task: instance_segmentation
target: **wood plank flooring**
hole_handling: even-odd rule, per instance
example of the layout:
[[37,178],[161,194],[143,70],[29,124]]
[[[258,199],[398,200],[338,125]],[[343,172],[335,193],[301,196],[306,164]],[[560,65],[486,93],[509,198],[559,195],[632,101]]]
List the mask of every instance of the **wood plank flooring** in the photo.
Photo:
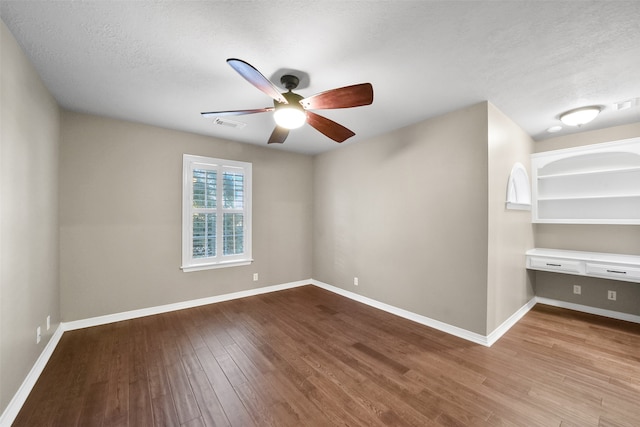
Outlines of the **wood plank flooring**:
[[640,426],[640,325],[539,305],[489,349],[375,309],[310,285],[283,291],[65,333],[40,378],[15,421],[18,426],[345,426]]

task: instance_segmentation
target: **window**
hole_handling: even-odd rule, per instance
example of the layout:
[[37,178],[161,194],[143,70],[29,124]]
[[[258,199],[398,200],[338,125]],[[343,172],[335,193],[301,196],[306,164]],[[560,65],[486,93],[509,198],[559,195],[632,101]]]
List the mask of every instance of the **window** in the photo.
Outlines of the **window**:
[[251,251],[251,182],[252,164],[248,163],[189,155],[185,154],[183,158],[183,181],[182,268],[184,272],[231,266],[246,265],[252,262]]

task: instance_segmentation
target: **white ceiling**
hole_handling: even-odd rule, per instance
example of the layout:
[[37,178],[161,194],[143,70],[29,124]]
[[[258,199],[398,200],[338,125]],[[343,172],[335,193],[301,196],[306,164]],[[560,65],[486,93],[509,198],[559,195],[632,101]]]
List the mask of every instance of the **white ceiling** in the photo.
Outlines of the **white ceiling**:
[[[231,57],[244,59],[277,84],[283,69],[301,71],[309,75],[308,86],[295,91],[304,96],[355,83],[372,82],[375,100],[369,107],[316,111],[354,131],[357,135],[342,144],[350,144],[488,99],[535,139],[640,121],[640,105],[616,112],[613,103],[640,98],[640,1],[183,1],[0,1],[0,16],[17,39],[57,101],[65,109],[113,117],[264,146],[274,126],[271,112],[232,118],[247,125],[241,129],[226,128],[200,116],[202,111],[260,108],[273,105],[271,99],[244,80],[224,61]],[[291,132],[285,144],[276,148],[314,154],[340,146],[307,125]],[[545,130],[557,123],[560,112],[592,103],[606,108],[593,123],[551,135]]]

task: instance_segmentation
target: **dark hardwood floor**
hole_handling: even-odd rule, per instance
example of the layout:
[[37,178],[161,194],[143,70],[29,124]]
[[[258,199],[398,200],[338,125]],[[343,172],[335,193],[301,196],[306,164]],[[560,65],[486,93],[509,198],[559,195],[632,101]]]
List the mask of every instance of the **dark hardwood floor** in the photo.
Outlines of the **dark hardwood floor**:
[[449,426],[515,425],[520,426],[640,426],[640,325],[539,305],[489,349],[366,306],[311,285],[283,291],[65,333],[16,420],[14,426],[328,426],[332,425]]

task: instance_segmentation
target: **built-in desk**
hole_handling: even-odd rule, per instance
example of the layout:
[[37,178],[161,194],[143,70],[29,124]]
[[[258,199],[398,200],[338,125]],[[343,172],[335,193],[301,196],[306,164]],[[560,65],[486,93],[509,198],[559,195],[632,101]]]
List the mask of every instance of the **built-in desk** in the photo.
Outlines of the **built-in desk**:
[[640,256],[619,254],[587,252],[551,249],[537,248],[526,251],[526,265],[528,269],[602,278],[640,283]]

